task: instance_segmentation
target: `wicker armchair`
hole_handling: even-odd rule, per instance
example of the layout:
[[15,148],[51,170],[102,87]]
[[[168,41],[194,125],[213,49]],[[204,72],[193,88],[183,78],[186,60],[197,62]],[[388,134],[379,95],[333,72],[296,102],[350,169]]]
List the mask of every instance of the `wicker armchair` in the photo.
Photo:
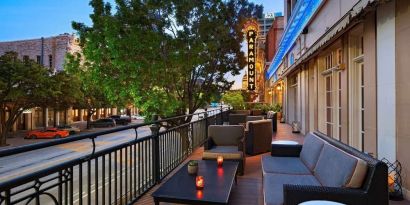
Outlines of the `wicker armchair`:
[[272,127],[272,121],[270,120],[259,120],[255,121],[248,121],[247,124],[247,128],[245,132],[246,138],[245,136],[246,146],[246,153],[250,155],[254,155],[270,151],[271,150],[272,134],[273,136]]
[[243,176],[245,164],[245,146],[244,127],[240,125],[212,125],[208,127],[208,138],[204,145],[203,160],[215,160],[219,155],[223,156],[224,160],[239,161],[238,174]]
[[233,113],[229,114],[229,125],[236,125],[245,124],[246,122],[247,116],[249,115],[243,114],[231,114]]

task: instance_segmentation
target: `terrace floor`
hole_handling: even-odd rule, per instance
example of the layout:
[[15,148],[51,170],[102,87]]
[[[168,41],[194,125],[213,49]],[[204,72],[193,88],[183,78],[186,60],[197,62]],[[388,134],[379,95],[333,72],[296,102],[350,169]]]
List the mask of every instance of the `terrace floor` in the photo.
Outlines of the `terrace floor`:
[[[248,156],[246,159],[245,176],[238,176],[238,183],[233,189],[230,198],[229,204],[238,205],[263,205],[262,184],[261,156],[271,154],[269,153],[253,156]],[[291,132],[291,128],[288,124],[284,124],[278,123],[278,130],[273,136],[273,140],[290,140],[297,141],[301,144],[303,144],[303,135],[297,134]],[[153,205],[154,203],[153,199],[150,195],[160,186],[158,185],[153,188],[140,199],[135,205]],[[202,158],[203,146],[195,151],[186,161],[193,160],[198,160]],[[397,202],[391,201],[389,205],[410,205],[410,201],[405,201]],[[174,171],[169,174],[163,181],[165,181],[174,174],[174,172],[181,167],[177,167]],[[171,204],[169,203],[162,203],[160,204]]]

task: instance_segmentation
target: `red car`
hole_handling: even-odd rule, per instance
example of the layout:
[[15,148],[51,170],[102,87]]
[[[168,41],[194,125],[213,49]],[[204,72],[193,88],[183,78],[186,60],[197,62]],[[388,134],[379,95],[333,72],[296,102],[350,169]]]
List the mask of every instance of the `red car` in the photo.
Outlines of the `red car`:
[[54,138],[64,138],[69,136],[69,131],[65,130],[61,130],[54,128],[48,128],[46,129],[40,130],[36,130],[30,131],[28,132],[25,138],[28,139],[34,139],[43,138],[47,139]]

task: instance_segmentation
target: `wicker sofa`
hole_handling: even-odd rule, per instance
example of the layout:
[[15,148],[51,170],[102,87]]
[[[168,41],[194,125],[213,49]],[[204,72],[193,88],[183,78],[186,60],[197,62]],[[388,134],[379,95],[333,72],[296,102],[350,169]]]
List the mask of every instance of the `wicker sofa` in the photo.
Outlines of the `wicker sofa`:
[[294,205],[307,201],[314,200],[326,200],[338,202],[351,205],[383,205],[388,204],[387,168],[386,164],[340,142],[332,139],[320,133],[317,132],[306,135],[302,149],[296,145],[292,157],[289,157],[289,152],[286,153],[286,157],[280,155],[277,151],[275,156],[263,156],[262,161],[264,201],[266,205],[277,205],[281,204]]

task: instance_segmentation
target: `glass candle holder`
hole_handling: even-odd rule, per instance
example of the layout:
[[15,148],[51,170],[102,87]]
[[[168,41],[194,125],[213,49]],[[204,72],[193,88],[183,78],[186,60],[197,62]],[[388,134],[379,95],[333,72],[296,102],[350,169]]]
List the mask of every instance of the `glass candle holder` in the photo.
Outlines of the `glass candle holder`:
[[222,167],[223,163],[223,157],[221,156],[217,156],[217,161],[218,167]]
[[196,179],[196,187],[198,190],[202,190],[204,187],[204,180],[203,176],[197,176]]

